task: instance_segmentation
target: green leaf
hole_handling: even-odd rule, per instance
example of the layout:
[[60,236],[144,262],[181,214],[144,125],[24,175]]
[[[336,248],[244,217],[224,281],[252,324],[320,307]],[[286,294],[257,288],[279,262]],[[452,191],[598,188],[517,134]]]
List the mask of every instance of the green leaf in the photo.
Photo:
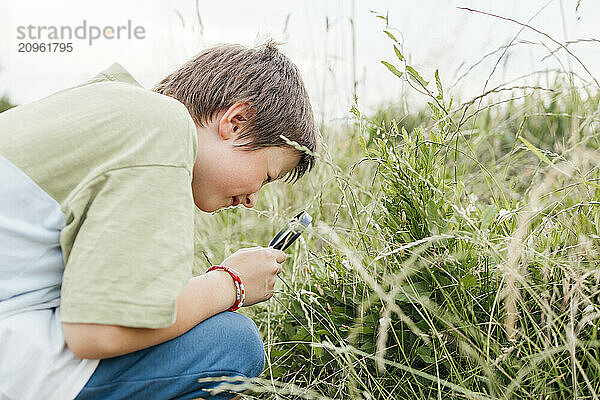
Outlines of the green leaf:
[[393,46],[396,54],[399,60],[402,61],[404,60],[404,57],[398,48],[395,45]]
[[310,339],[310,333],[304,328],[300,328],[296,334],[291,338],[291,340],[298,341],[304,341]]
[[431,293],[428,289],[428,285],[423,282],[418,282],[414,283],[410,283],[402,286],[403,292],[398,293],[395,300],[402,302],[410,303],[414,302],[414,298],[425,297],[430,297]]
[[312,348],[315,356],[319,358],[322,358],[324,351],[323,347],[319,346],[311,345]]
[[403,125],[402,128],[401,132],[403,137],[404,143],[409,143],[410,139],[408,133]]
[[537,148],[523,137],[519,136],[519,138],[529,149],[531,151],[541,160],[548,164],[552,164],[552,162]]
[[481,230],[486,230],[496,218],[496,216],[498,213],[498,207],[494,205],[492,205],[484,208],[482,213],[481,215],[480,222]]
[[270,352],[270,356],[272,360],[276,360],[276,359],[285,355],[289,353],[289,350],[287,349],[271,349]]
[[468,289],[476,285],[477,283],[477,277],[472,274],[469,273],[462,278],[460,280],[461,284],[463,284],[466,289]]
[[269,367],[269,369],[271,377],[276,378],[282,377],[287,371],[287,369],[283,367],[274,365],[273,365]]
[[406,69],[409,73],[410,78],[411,77],[424,87],[425,87],[430,83],[423,79],[415,69],[410,66],[409,67],[407,64]]
[[393,34],[388,31],[384,30],[384,33],[388,35],[394,42],[399,43],[398,41]]
[[400,77],[402,77],[403,73],[397,70],[396,67],[389,63],[384,61],[381,61],[381,63],[385,65],[389,70],[397,76]]
[[419,347],[416,352],[419,357],[426,363],[430,364],[435,362],[435,358],[431,356],[431,350],[428,346],[424,345],[420,347]]
[[429,326],[426,320],[422,319],[416,322],[414,317],[413,320],[414,322],[415,320],[415,324],[420,330],[424,332],[428,332],[429,330]]
[[436,83],[439,95],[438,95],[441,100],[443,97],[443,90],[440,78],[439,77],[439,73],[437,69],[436,68],[435,75]]

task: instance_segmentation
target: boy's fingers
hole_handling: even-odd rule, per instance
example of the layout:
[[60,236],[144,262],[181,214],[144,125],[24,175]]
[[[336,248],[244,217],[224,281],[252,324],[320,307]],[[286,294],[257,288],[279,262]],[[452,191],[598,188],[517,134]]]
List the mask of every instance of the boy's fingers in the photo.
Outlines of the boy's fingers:
[[277,249],[273,249],[273,247],[271,250],[276,257],[276,261],[279,263],[283,263],[286,260],[287,256],[283,251]]

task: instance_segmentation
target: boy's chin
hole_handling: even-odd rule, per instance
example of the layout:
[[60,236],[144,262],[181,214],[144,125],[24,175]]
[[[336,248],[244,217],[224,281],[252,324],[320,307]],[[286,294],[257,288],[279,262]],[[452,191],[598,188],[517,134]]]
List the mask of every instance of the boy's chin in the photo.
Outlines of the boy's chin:
[[202,211],[208,213],[214,212],[222,208],[226,208],[223,206],[218,206],[207,204],[201,203],[196,201],[194,202],[197,208]]
[[[209,213],[215,212],[219,210],[231,207],[231,203],[229,204],[224,204],[213,200],[214,201],[210,201],[211,199],[202,198],[199,196],[194,198],[194,203],[198,209],[204,212]],[[228,199],[231,201],[231,198]]]

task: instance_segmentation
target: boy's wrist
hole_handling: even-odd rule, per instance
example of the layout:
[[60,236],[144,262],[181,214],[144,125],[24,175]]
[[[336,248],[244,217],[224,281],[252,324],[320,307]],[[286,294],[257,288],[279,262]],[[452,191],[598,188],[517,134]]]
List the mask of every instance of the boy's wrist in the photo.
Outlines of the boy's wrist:
[[240,273],[233,269],[227,266],[221,265],[214,265],[208,269],[207,272],[210,272],[215,270],[219,271],[223,271],[227,273],[232,279],[234,283],[235,291],[236,298],[234,304],[227,311],[235,311],[244,305],[245,297],[245,289],[242,279],[241,281]]
[[225,310],[229,310],[236,302],[236,287],[233,278],[229,274],[229,273],[223,270],[212,270],[205,273],[214,276],[218,281],[218,288],[221,289],[216,291],[223,297],[225,306]]

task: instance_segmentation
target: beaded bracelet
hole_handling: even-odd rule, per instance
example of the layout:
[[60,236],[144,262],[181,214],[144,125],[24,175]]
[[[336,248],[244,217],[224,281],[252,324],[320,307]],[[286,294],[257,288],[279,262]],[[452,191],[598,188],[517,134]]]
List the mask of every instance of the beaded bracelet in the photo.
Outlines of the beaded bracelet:
[[238,272],[229,267],[220,265],[213,265],[205,272],[209,272],[215,270],[222,270],[227,272],[233,279],[236,290],[236,299],[234,304],[227,311],[234,311],[238,309],[243,306],[245,299],[245,289],[242,281],[240,277]]

